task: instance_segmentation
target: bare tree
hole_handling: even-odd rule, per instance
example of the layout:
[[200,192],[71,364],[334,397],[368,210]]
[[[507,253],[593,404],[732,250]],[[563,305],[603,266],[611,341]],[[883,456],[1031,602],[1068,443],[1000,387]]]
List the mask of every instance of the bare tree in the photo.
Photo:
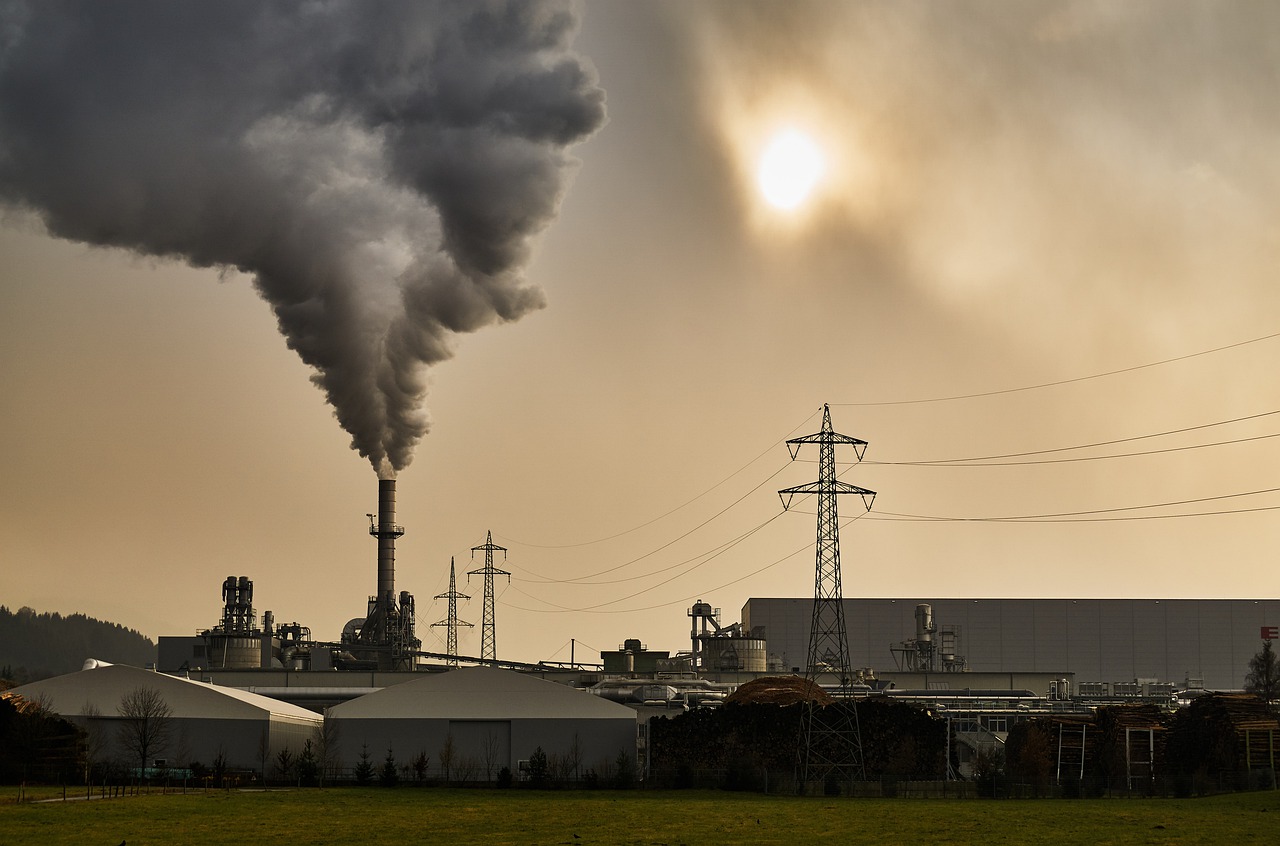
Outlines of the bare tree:
[[490,731],[485,734],[483,745],[483,753],[486,781],[492,781],[493,775],[501,749],[501,744],[499,736],[494,731]]
[[81,716],[84,722],[85,738],[85,771],[86,785],[92,782],[95,767],[102,763],[107,749],[108,741],[100,710],[97,706],[91,703],[87,703],[82,707]]
[[122,746],[139,765],[140,769],[144,774],[147,764],[166,749],[172,729],[172,711],[158,690],[144,685],[138,687],[123,696],[117,710],[122,719],[120,726],[120,741]]
[[480,764],[477,758],[472,755],[462,755],[458,763],[457,768],[459,777],[459,781],[464,784],[470,783],[475,780]]
[[452,732],[448,732],[442,746],[438,754],[438,758],[442,775],[447,784],[450,779],[450,771],[455,759],[455,745]]
[[[192,753],[190,737],[185,727],[179,726],[177,732],[177,737],[174,756],[176,766],[185,770],[189,769],[192,759]],[[183,778],[185,784],[186,777],[184,773]]]
[[257,749],[257,759],[260,766],[261,777],[264,784],[267,782],[267,764],[271,757],[270,736],[268,728],[264,727],[259,734]]
[[569,769],[569,777],[576,781],[580,779],[581,773],[580,773],[583,756],[582,748],[579,736],[575,731],[566,758]]
[[228,762],[225,750],[220,743],[211,764],[211,773],[215,784],[220,787],[226,786],[225,781],[227,776],[228,766]]
[[548,771],[550,780],[553,784],[562,785],[569,781],[569,775],[571,771],[571,764],[566,756],[553,752],[548,757]]
[[340,740],[339,727],[338,723],[326,715],[324,721],[313,730],[312,741],[318,769],[319,786],[323,788],[326,777],[336,777],[336,770],[340,756],[339,744]]

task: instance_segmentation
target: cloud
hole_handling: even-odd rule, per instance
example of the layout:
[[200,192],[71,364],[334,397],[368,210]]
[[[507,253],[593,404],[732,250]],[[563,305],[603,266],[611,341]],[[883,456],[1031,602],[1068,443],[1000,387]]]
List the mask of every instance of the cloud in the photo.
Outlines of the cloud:
[[1252,4],[1056,2],[1052,3],[857,4],[802,2],[700,4],[699,27],[689,27],[692,49],[703,61],[697,89],[710,122],[742,173],[744,204],[754,201],[750,179],[761,138],[781,121],[799,121],[818,134],[843,172],[829,191],[823,216],[815,216],[810,240],[848,244],[852,265],[896,272],[889,282],[923,292],[944,307],[1026,331],[1050,313],[1067,333],[1073,318],[1130,327],[1144,314],[1157,334],[1176,314],[1199,313],[1227,289],[1275,302],[1270,270],[1278,256],[1277,208],[1280,162],[1272,153],[1280,127],[1280,48],[1270,36],[1280,25],[1280,9]]
[[230,2],[221,4],[10,2],[0,5],[0,193],[8,205],[35,211],[55,236],[247,273],[273,309],[288,344],[309,365],[357,450],[377,468],[402,469],[427,430],[425,367],[449,357],[451,336],[517,318],[543,305],[542,293],[521,279],[535,237],[553,220],[575,164],[566,149],[595,132],[604,122],[604,96],[589,64],[570,49],[578,25],[573,6],[561,2],[409,3],[368,4],[340,1],[304,4]]

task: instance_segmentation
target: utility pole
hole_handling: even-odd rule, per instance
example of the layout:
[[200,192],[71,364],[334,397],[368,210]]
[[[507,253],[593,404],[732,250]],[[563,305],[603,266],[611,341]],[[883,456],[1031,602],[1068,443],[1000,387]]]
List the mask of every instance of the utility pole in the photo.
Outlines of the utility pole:
[[485,550],[485,566],[481,569],[468,571],[468,582],[470,575],[484,575],[484,594],[482,618],[482,640],[481,661],[496,662],[496,632],[494,612],[494,575],[507,575],[509,583],[511,574],[507,571],[495,568],[493,562],[493,551],[503,551],[505,561],[507,549],[493,543],[490,530],[485,544],[472,548],[473,560],[476,551]]
[[796,494],[817,494],[818,503],[814,597],[806,669],[806,688],[814,690],[823,674],[834,674],[838,680],[837,706],[820,708],[811,697],[804,705],[798,746],[797,779],[802,790],[805,782],[835,780],[846,783],[866,777],[857,713],[851,690],[852,680],[842,596],[837,497],[843,494],[859,494],[869,512],[876,493],[836,479],[835,445],[851,445],[860,462],[868,442],[832,431],[829,408],[824,404],[821,432],[786,441],[793,461],[804,443],[819,445],[819,480],[779,491],[785,511]]
[[447,664],[454,667],[458,667],[457,629],[459,625],[473,628],[473,623],[459,620],[457,616],[457,599],[469,600],[471,596],[458,593],[456,584],[454,560],[451,556],[449,590],[445,593],[437,595],[433,599],[448,599],[446,619],[433,623],[432,627],[447,626],[447,641],[446,650],[448,657]]

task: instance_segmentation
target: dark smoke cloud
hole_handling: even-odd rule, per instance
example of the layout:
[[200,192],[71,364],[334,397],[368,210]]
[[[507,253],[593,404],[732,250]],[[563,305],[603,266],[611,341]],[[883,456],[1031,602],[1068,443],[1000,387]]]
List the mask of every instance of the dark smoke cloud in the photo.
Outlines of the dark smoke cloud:
[[520,278],[534,237],[554,217],[574,163],[565,148],[589,136],[604,122],[604,97],[589,66],[569,49],[578,24],[572,6],[562,2],[66,3],[0,2],[0,197],[11,206],[34,210],[54,236],[250,273],[290,345],[309,366],[354,445],[378,469],[402,469],[427,430],[425,367],[449,357],[451,335],[518,318],[543,304],[542,293]]

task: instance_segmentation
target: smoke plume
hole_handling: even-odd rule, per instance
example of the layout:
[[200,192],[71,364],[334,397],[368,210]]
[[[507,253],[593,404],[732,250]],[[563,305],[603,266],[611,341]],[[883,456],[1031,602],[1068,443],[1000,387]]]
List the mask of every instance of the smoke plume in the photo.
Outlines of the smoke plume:
[[80,3],[0,2],[0,201],[37,213],[53,236],[251,274],[289,344],[310,367],[357,451],[383,473],[406,467],[426,429],[426,367],[449,357],[451,336],[517,318],[543,304],[542,293],[520,277],[534,238],[554,218],[574,162],[565,149],[593,133],[604,122],[604,96],[589,65],[569,49],[578,24],[573,6],[560,2],[356,3]]

